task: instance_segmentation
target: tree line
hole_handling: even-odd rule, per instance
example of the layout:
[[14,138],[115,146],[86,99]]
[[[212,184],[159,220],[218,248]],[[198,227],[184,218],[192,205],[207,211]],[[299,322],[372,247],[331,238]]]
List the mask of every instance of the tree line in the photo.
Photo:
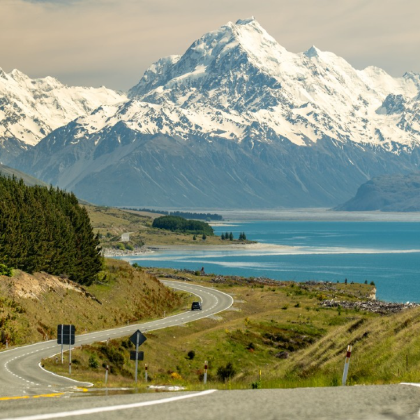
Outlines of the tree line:
[[164,214],[165,215],[182,217],[188,219],[211,220],[223,221],[223,216],[219,215],[220,214],[204,213],[183,212],[181,211],[173,211],[155,210],[146,208],[142,208],[122,207],[122,209],[142,211],[147,212]]
[[[234,240],[234,237],[232,232],[228,233],[228,232],[221,234],[221,239],[224,240]],[[241,240],[247,240],[247,238],[245,232],[241,232],[238,239]]]
[[156,228],[164,229],[176,232],[185,232],[199,234],[203,234],[209,236],[213,236],[214,232],[212,227],[206,223],[201,221],[192,220],[188,220],[178,216],[162,216],[154,219],[152,226]]
[[30,273],[42,271],[55,275],[64,275],[77,282],[88,285],[92,282],[95,276],[102,268],[102,259],[98,236],[94,235],[87,212],[83,207],[79,206],[76,196],[72,193],[68,193],[57,188],[38,186],[27,186],[21,179],[0,177],[0,263],[10,268],[15,268]]

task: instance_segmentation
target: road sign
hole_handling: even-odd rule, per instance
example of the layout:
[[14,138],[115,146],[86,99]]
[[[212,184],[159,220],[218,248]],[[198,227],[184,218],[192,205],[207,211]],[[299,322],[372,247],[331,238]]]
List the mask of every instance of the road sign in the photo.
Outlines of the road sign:
[[[135,360],[135,381],[137,384],[138,363],[139,360],[143,360],[144,354],[143,352],[139,352],[138,349],[140,345],[144,343],[147,339],[141,332],[142,331],[138,330],[130,337],[130,341],[136,346],[136,348],[134,352],[130,352],[130,357],[131,361],[132,360]],[[135,357],[132,359],[131,358],[133,356]]]
[[73,325],[67,325],[59,324],[57,330],[57,344],[75,345],[75,326]]
[[141,332],[142,331],[138,330],[130,337],[130,340],[134,345],[139,346],[143,344],[147,339]]
[[[144,359],[144,352],[140,351],[136,352],[136,351],[130,351],[130,360],[134,360],[143,361]],[[137,352],[137,356],[138,356],[136,360],[136,354]]]

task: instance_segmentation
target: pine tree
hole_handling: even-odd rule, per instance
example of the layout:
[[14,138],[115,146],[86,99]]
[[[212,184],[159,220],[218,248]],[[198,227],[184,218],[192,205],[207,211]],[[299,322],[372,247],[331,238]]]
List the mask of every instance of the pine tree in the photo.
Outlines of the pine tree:
[[85,284],[90,284],[102,267],[102,260],[98,236],[94,235],[87,212],[84,208],[80,207],[77,198],[73,195],[52,187],[48,188],[39,186],[29,187],[24,184],[22,180],[18,181],[14,178],[0,177],[0,244],[0,263],[29,272],[44,271],[51,274],[66,274],[73,280]]
[[231,232],[230,231],[229,238],[231,242],[234,238],[233,237],[233,233]]

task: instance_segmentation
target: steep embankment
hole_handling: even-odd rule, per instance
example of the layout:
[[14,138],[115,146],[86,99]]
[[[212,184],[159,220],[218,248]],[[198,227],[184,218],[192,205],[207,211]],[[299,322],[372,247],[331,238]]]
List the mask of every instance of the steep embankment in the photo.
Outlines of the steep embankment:
[[78,284],[67,279],[43,273],[28,274],[17,270],[12,278],[0,276],[0,348],[5,346],[7,338],[14,345],[32,342],[55,337],[57,324],[75,324],[77,334],[122,325],[151,317],[157,317],[178,307],[181,303],[181,297],[162,285],[156,278],[139,269],[133,268],[127,262],[106,259],[106,268],[100,275],[100,281],[88,287],[82,287]]

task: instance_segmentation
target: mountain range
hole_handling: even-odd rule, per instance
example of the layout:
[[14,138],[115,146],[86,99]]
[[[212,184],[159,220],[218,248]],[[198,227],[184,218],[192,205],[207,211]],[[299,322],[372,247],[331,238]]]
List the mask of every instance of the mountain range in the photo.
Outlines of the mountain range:
[[[79,197],[104,205],[236,208],[334,206],[351,198],[360,185],[375,176],[396,173],[404,174],[417,170],[419,162],[420,126],[420,74],[409,72],[396,79],[375,66],[358,71],[342,58],[313,46],[303,53],[290,53],[275,41],[253,17],[227,24],[195,41],[183,55],[166,57],[153,64],[126,96],[103,88],[98,90],[62,87],[71,99],[64,104],[74,113],[65,113],[68,121],[29,116],[29,111],[40,111],[34,92],[30,98],[31,108],[15,111],[21,118],[10,117],[5,121],[0,111],[1,127],[9,127],[7,141],[14,139],[18,146],[13,149],[12,141],[2,160],[9,165],[28,172],[46,182],[74,191]],[[43,87],[48,78],[37,81],[47,104],[57,106]],[[22,121],[35,121],[36,129],[22,128]],[[21,83],[24,98],[31,82]],[[9,99],[8,109],[13,108],[13,99]],[[6,78],[17,83],[13,74]],[[71,89],[79,89],[74,95]],[[19,154],[14,149],[24,150]]]

